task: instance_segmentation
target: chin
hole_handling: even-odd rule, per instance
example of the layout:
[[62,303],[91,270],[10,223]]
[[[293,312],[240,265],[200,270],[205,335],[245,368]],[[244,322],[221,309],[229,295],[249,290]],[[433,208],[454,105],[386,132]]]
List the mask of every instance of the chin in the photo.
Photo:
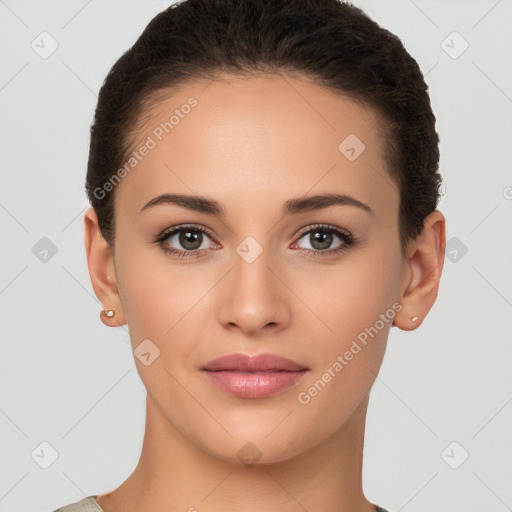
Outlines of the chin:
[[203,450],[212,456],[229,463],[250,467],[280,463],[294,458],[315,445],[319,440],[317,432],[307,433],[287,430],[274,423],[266,425],[260,424],[260,431],[253,428],[246,428],[241,424],[237,430],[226,427],[233,437],[223,433],[212,436],[207,434],[199,434],[200,444]]

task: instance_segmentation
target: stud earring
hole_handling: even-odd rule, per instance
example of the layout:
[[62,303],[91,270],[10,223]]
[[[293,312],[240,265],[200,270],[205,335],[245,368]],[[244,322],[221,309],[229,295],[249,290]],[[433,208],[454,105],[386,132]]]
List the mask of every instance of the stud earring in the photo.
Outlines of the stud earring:
[[110,318],[114,317],[115,313],[115,310],[102,310],[103,314],[107,317]]
[[419,317],[415,316],[410,318],[412,319],[411,320],[414,322],[415,322],[417,321]]

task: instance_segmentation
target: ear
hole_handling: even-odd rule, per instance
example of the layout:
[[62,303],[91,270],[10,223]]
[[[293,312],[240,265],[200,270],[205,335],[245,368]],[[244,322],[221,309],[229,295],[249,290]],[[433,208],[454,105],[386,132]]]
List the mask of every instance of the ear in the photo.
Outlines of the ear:
[[102,321],[106,326],[116,327],[124,325],[126,321],[120,298],[115,271],[113,255],[99,228],[97,216],[94,209],[91,207],[86,210],[84,218],[84,238],[88,267],[91,280],[94,291],[100,302],[104,305],[104,309],[111,309],[115,311],[114,317],[107,317],[104,313],[99,314]]
[[[404,330],[409,331],[418,327],[431,309],[437,297],[440,279],[444,263],[446,243],[445,226],[445,218],[441,212],[435,210],[425,219],[423,231],[416,239],[410,242],[407,251],[407,264],[409,268],[405,275],[398,301],[403,307],[395,316],[393,324]],[[412,317],[418,317],[417,321],[412,321]]]

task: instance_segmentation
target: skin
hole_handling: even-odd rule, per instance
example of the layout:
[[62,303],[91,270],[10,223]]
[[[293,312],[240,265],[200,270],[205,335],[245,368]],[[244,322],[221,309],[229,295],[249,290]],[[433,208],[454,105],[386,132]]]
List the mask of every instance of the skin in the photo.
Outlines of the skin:
[[[211,82],[193,82],[161,99],[137,129],[138,145],[192,95],[199,103],[115,188],[115,243],[111,250],[100,233],[94,209],[88,209],[84,217],[87,260],[93,288],[105,309],[115,309],[115,318],[101,317],[106,326],[128,325],[133,349],[148,337],[161,353],[148,367],[135,357],[136,368],[147,390],[146,427],[141,457],[135,470],[119,487],[97,498],[105,512],[148,510],[251,511],[374,511],[362,490],[362,456],[368,397],[384,356],[391,320],[306,405],[298,402],[298,393],[309,389],[365,329],[373,325],[395,302],[402,306],[391,322],[404,331],[418,328],[436,300],[445,252],[445,217],[437,210],[427,217],[422,235],[409,242],[405,258],[400,253],[398,223],[399,191],[385,168],[382,140],[376,127],[378,120],[373,111],[307,81],[287,76],[255,76],[244,79],[226,76]],[[208,361],[232,352],[279,354],[310,368],[298,384],[263,400],[236,398],[211,385],[199,368]],[[169,254],[152,242],[164,229],[190,222],[208,228],[214,236],[203,235],[202,256],[188,259]],[[370,206],[373,214],[355,206],[341,205],[283,216],[281,207],[288,199],[323,193],[348,194]],[[162,193],[201,195],[220,202],[227,212],[223,219],[170,204],[162,204],[139,212],[148,201]],[[351,233],[359,241],[337,254],[325,254],[345,243],[334,234],[330,245],[313,245],[307,228],[317,223],[334,225]],[[365,143],[365,150],[352,162],[337,147],[351,133]],[[262,253],[250,264],[235,251],[248,235],[262,247]],[[245,465],[236,453],[250,441],[262,456],[253,466]],[[167,245],[186,251],[176,235],[167,239]],[[312,248],[325,251],[312,258],[305,251]]]

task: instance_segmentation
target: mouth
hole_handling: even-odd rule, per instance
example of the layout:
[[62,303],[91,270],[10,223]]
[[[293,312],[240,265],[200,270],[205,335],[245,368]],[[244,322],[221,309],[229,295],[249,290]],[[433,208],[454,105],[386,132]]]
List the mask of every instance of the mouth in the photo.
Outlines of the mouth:
[[309,371],[307,367],[289,359],[272,354],[261,354],[253,357],[243,354],[231,354],[211,361],[201,368],[211,383],[221,390],[239,398],[254,399],[265,398],[276,394],[297,384],[304,375]]

